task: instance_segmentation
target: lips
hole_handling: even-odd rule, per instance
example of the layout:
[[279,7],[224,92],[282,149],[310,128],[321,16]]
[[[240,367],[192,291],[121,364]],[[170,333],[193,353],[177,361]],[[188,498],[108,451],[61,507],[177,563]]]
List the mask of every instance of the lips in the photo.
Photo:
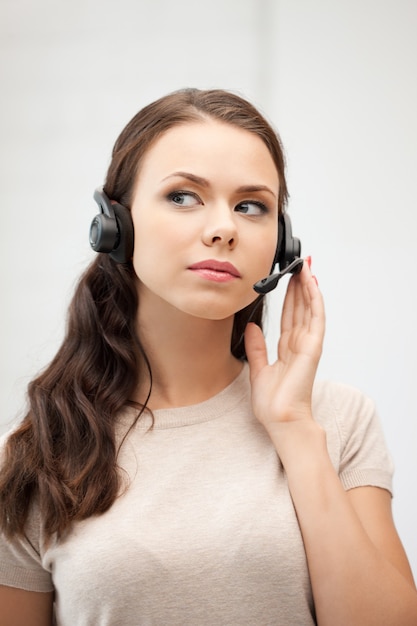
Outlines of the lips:
[[199,274],[203,277],[209,279],[223,281],[241,277],[240,273],[233,264],[212,259],[208,259],[191,265],[188,269],[193,271]]

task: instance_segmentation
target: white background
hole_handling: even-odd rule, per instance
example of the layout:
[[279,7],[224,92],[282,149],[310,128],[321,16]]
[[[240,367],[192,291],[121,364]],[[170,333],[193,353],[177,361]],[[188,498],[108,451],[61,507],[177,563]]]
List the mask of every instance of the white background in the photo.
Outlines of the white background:
[[[417,133],[417,3],[413,0],[217,0],[203,3],[190,0],[70,0],[0,0],[0,179],[1,219],[0,430],[5,432],[23,409],[26,383],[53,355],[62,337],[66,309],[76,279],[92,256],[88,243],[88,227],[97,210],[91,193],[103,181],[113,143],[124,125],[144,104],[172,90],[186,86],[221,87],[238,92],[252,100],[278,128],[286,148],[294,233],[302,239],[304,255],[309,253],[327,303],[328,331],[319,376],[354,384],[375,399],[396,467],[394,509],[396,523],[416,575],[417,571],[417,454],[417,386],[415,269]],[[271,297],[268,338],[271,354],[276,343],[282,289]]]

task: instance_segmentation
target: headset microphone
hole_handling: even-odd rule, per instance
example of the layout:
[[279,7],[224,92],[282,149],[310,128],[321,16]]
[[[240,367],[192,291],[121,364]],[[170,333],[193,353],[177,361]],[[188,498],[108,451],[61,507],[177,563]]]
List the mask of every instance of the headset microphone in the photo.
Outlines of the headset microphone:
[[280,279],[288,273],[296,274],[300,272],[302,268],[303,263],[303,259],[297,257],[293,262],[289,264],[286,268],[278,273],[273,274],[259,281],[253,285],[253,289],[259,294],[265,295],[271,291],[276,288]]
[[296,274],[301,271],[304,260],[300,258],[301,252],[301,244],[299,239],[292,236],[292,232],[290,218],[286,213],[279,216],[278,241],[277,250],[275,255],[273,267],[278,263],[280,270],[278,273],[272,274],[254,284],[253,287],[258,294],[265,295],[274,289],[282,277],[288,273]]

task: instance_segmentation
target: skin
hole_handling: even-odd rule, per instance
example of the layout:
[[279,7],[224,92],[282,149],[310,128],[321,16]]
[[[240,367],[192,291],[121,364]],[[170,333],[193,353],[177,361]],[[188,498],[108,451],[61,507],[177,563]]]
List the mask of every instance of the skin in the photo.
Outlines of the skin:
[[246,346],[250,367],[254,412],[269,433],[283,464],[303,537],[313,591],[318,625],[323,626],[397,626],[411,626],[417,624],[417,595],[411,571],[392,519],[390,494],[383,489],[365,487],[344,491],[328,455],[325,434],[314,420],[311,411],[311,388],[321,353],[324,330],[324,312],[322,296],[305,263],[300,276],[291,278],[284,305],[277,361],[269,366],[267,360],[265,342],[260,329],[250,324],[246,332]]
[[[150,149],[143,160],[136,184],[132,204],[132,216],[135,232],[134,266],[138,278],[139,306],[138,334],[151,360],[153,375],[153,390],[150,402],[151,409],[197,403],[210,397],[232,381],[241,369],[241,364],[230,353],[230,340],[234,313],[252,302],[257,297],[251,285],[269,273],[277,242],[277,222],[278,174],[267,148],[256,135],[229,125],[209,120],[175,127],[163,135]],[[207,279],[189,269],[192,264],[209,259],[231,262],[239,273],[239,278],[222,283]],[[144,400],[149,383],[145,380],[143,388],[138,390],[138,400]],[[266,206],[264,212],[258,204]]]
[[53,594],[32,592],[10,587],[0,586],[0,622],[2,626],[52,626],[53,606]]
[[[174,128],[162,136],[148,151],[136,181],[132,210],[135,233],[134,264],[140,301],[137,329],[155,373],[150,408],[174,407],[203,401],[224,388],[239,372],[242,364],[229,353],[233,314],[254,299],[252,284],[269,273],[276,244],[278,179],[273,161],[261,140],[245,131],[210,120]],[[245,333],[254,413],[267,431],[284,466],[305,546],[319,626],[415,626],[417,622],[417,595],[409,565],[392,519],[390,494],[384,490],[366,486],[345,492],[327,454],[325,433],[314,420],[311,411],[312,388],[322,350],[325,325],[324,301],[307,262],[300,273],[290,279],[281,320],[281,331],[276,361],[269,365],[264,337],[258,327],[249,323]],[[1,625],[51,626],[52,595],[0,587]],[[211,280],[189,269],[190,265],[205,259],[229,260],[239,271],[239,279],[222,282]],[[243,201],[252,213],[254,201],[266,203],[267,212],[257,215],[242,212]],[[246,185],[269,188],[250,192],[240,189]],[[138,386],[137,399],[142,400],[148,388]],[[188,175],[172,175],[180,170]]]

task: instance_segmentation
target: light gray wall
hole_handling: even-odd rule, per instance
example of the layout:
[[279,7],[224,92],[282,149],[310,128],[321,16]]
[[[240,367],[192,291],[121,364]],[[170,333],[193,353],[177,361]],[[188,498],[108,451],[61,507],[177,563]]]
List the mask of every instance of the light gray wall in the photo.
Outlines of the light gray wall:
[[[0,146],[1,220],[0,428],[4,431],[23,406],[24,390],[32,375],[52,357],[62,336],[65,313],[75,280],[92,255],[87,239],[89,223],[96,211],[91,192],[102,182],[113,142],[123,126],[141,106],[173,89],[184,86],[223,87],[240,92],[256,103],[278,127],[286,147],[291,197],[290,209],[295,233],[303,239],[303,252],[313,256],[313,267],[327,302],[328,331],[320,375],[356,385],[375,399],[396,466],[394,509],[397,525],[413,566],[417,574],[417,511],[415,501],[417,470],[417,401],[414,389],[417,371],[415,310],[414,243],[417,230],[414,181],[417,162],[417,4],[412,0],[340,0],[334,3],[324,0],[213,0],[206,4],[185,0],[120,0],[114,3],[107,0],[3,0],[0,6],[0,76],[1,86]],[[271,354],[276,342],[281,296],[276,292],[271,299],[268,338]]]
[[325,0],[280,0],[275,6],[276,35],[273,55],[278,82],[267,99],[273,116],[277,119],[287,151],[293,225],[304,241],[304,252],[312,254],[313,266],[326,299],[327,334],[319,376],[344,381],[360,388],[376,401],[396,468],[393,505],[397,525],[417,576],[417,337],[415,280],[417,219],[416,183],[417,155],[417,3],[412,0],[370,0],[329,2]]

